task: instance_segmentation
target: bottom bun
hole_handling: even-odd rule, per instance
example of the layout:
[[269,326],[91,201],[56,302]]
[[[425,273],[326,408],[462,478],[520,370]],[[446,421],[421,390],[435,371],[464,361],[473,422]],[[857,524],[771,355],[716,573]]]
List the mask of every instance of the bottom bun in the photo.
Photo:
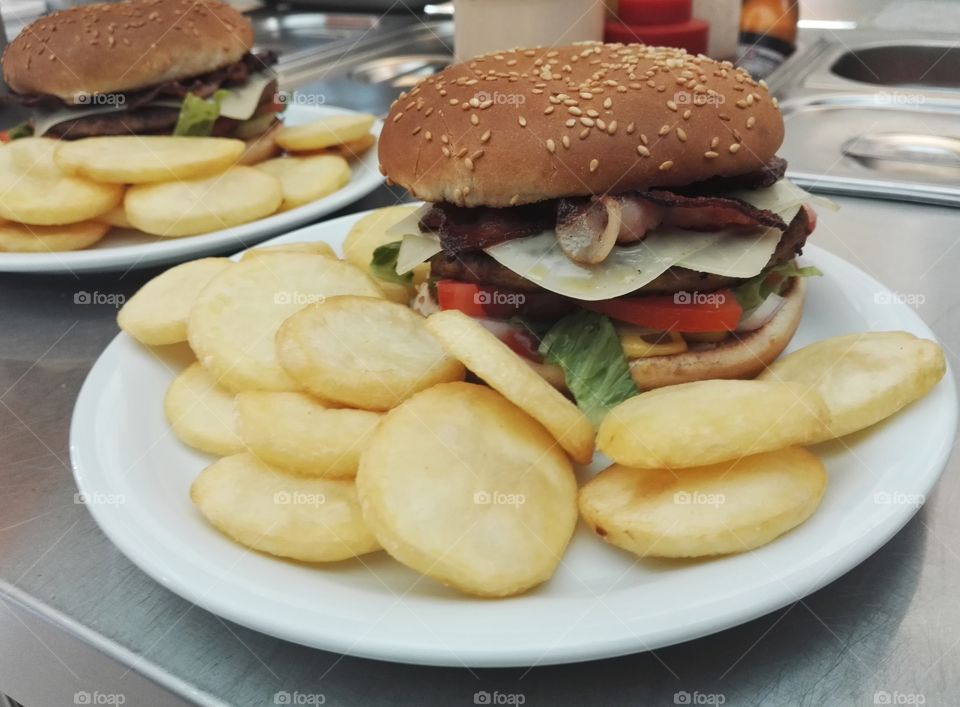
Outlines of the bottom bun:
[[631,374],[638,387],[643,390],[707,379],[745,379],[754,378],[779,356],[793,337],[801,319],[805,294],[805,284],[801,278],[794,278],[790,288],[784,296],[786,300],[777,314],[761,328],[751,332],[733,335],[715,347],[676,354],[636,359],[629,361]]
[[246,146],[237,163],[241,165],[251,166],[272,158],[280,154],[281,150],[275,139],[277,133],[282,126],[282,122],[277,120],[264,132],[246,141]]

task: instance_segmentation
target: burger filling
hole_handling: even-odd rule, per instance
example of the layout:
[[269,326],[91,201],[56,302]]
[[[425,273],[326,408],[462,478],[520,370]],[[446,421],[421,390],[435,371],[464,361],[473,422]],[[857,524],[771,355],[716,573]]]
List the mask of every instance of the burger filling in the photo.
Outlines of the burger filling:
[[32,119],[8,134],[12,138],[30,135],[45,135],[64,139],[133,134],[161,134],[234,137],[249,139],[264,132],[274,124],[284,105],[277,99],[277,77],[269,67],[277,61],[272,52],[250,53],[237,62],[200,76],[172,81],[125,93],[88,95],[79,93],[71,104],[55,96],[43,94],[5,94],[2,101],[34,108],[37,112]]
[[716,178],[689,187],[555,200],[508,208],[468,208],[445,203],[427,205],[390,232],[398,239],[374,253],[374,271],[383,279],[410,283],[414,267],[429,260],[431,279],[419,285],[413,306],[425,314],[438,309],[456,309],[477,319],[548,378],[566,386],[587,414],[598,420],[608,408],[637,392],[629,371],[629,360],[721,347],[761,328],[777,315],[796,278],[821,274],[814,268],[797,266],[795,259],[815,225],[816,215],[806,202],[812,197],[782,177],[786,163],[777,159],[760,172],[733,178]]

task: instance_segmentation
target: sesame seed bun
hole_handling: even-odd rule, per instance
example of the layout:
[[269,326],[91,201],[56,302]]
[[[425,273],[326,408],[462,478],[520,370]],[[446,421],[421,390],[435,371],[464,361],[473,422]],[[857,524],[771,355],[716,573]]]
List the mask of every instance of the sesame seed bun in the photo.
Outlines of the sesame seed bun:
[[215,0],[126,0],[113,4],[105,3],[74,7],[41,18],[23,30],[3,53],[3,74],[8,86],[15,92],[53,95],[68,103],[75,103],[78,96],[131,91],[172,80],[182,79],[209,72],[239,61],[254,43],[251,23],[233,8]]
[[677,354],[636,359],[629,361],[631,374],[638,387],[643,390],[699,380],[714,379],[745,379],[754,378],[779,356],[793,337],[801,318],[805,295],[805,284],[802,278],[794,278],[790,290],[784,295],[786,300],[777,314],[762,327],[752,332],[729,337],[716,347],[702,350],[691,350]]
[[391,106],[379,143],[380,171],[415,197],[429,201],[449,201],[460,205],[502,207],[562,197],[684,185],[716,176],[732,176],[757,170],[774,156],[783,139],[783,119],[768,89],[731,65],[675,49],[637,45],[587,43],[555,48],[519,49],[481,56],[425,79]]

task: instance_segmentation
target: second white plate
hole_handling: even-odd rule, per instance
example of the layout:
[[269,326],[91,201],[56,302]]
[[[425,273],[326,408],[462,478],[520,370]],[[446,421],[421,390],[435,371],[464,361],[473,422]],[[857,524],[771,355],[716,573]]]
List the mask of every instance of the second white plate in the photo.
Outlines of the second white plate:
[[[215,232],[194,236],[175,238],[164,238],[131,231],[110,233],[95,246],[85,250],[37,253],[0,253],[0,272],[26,272],[75,273],[97,271],[128,270],[183,261],[216,253],[229,253],[250,247],[265,239],[304,225],[344,207],[370,193],[384,182],[379,172],[377,151],[375,146],[358,160],[351,161],[352,179],[345,187],[317,201],[252,222]],[[285,112],[284,123],[294,125],[309,122],[326,116],[353,112],[335,107],[290,105]],[[373,127],[374,134],[378,136],[382,125],[378,120]]]
[[[520,666],[588,660],[646,650],[692,639],[753,619],[799,599],[845,573],[878,549],[911,518],[940,475],[950,452],[957,423],[957,403],[952,372],[925,398],[869,431],[814,448],[829,470],[829,485],[822,505],[807,523],[757,551],[705,561],[643,561],[606,545],[581,525],[554,579],[525,595],[503,600],[481,600],[458,594],[412,572],[380,553],[330,566],[298,565],[244,549],[211,528],[189,503],[189,484],[211,459],[184,446],[171,435],[162,412],[162,398],[171,380],[191,357],[185,346],[164,351],[148,350],[122,333],[109,345],[91,371],[78,398],[71,426],[71,454],[76,480],[101,528],[127,557],[170,590],[224,618],[294,642],[342,653],[394,661],[453,666]],[[825,276],[809,282],[806,312],[791,349],[835,335],[872,330],[905,330],[930,339],[934,335],[914,312],[877,281],[838,257],[811,245],[802,261],[820,266]],[[359,214],[315,225],[271,241],[323,240],[338,248]]]

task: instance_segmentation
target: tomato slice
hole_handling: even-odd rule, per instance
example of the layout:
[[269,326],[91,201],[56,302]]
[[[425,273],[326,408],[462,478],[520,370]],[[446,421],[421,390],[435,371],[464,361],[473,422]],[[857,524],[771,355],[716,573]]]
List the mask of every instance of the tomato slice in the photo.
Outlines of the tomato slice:
[[547,292],[523,292],[505,289],[494,285],[480,285],[452,280],[441,280],[436,283],[439,305],[442,310],[455,309],[475,318],[499,318],[504,319],[521,314],[537,318],[550,319],[557,319],[574,308],[573,303],[562,296]]
[[733,331],[738,325],[742,312],[740,305],[730,290],[721,290],[711,293],[679,293],[667,296],[627,297],[595,302],[580,302],[583,307],[606,315],[617,320],[662,331],[699,332]]

